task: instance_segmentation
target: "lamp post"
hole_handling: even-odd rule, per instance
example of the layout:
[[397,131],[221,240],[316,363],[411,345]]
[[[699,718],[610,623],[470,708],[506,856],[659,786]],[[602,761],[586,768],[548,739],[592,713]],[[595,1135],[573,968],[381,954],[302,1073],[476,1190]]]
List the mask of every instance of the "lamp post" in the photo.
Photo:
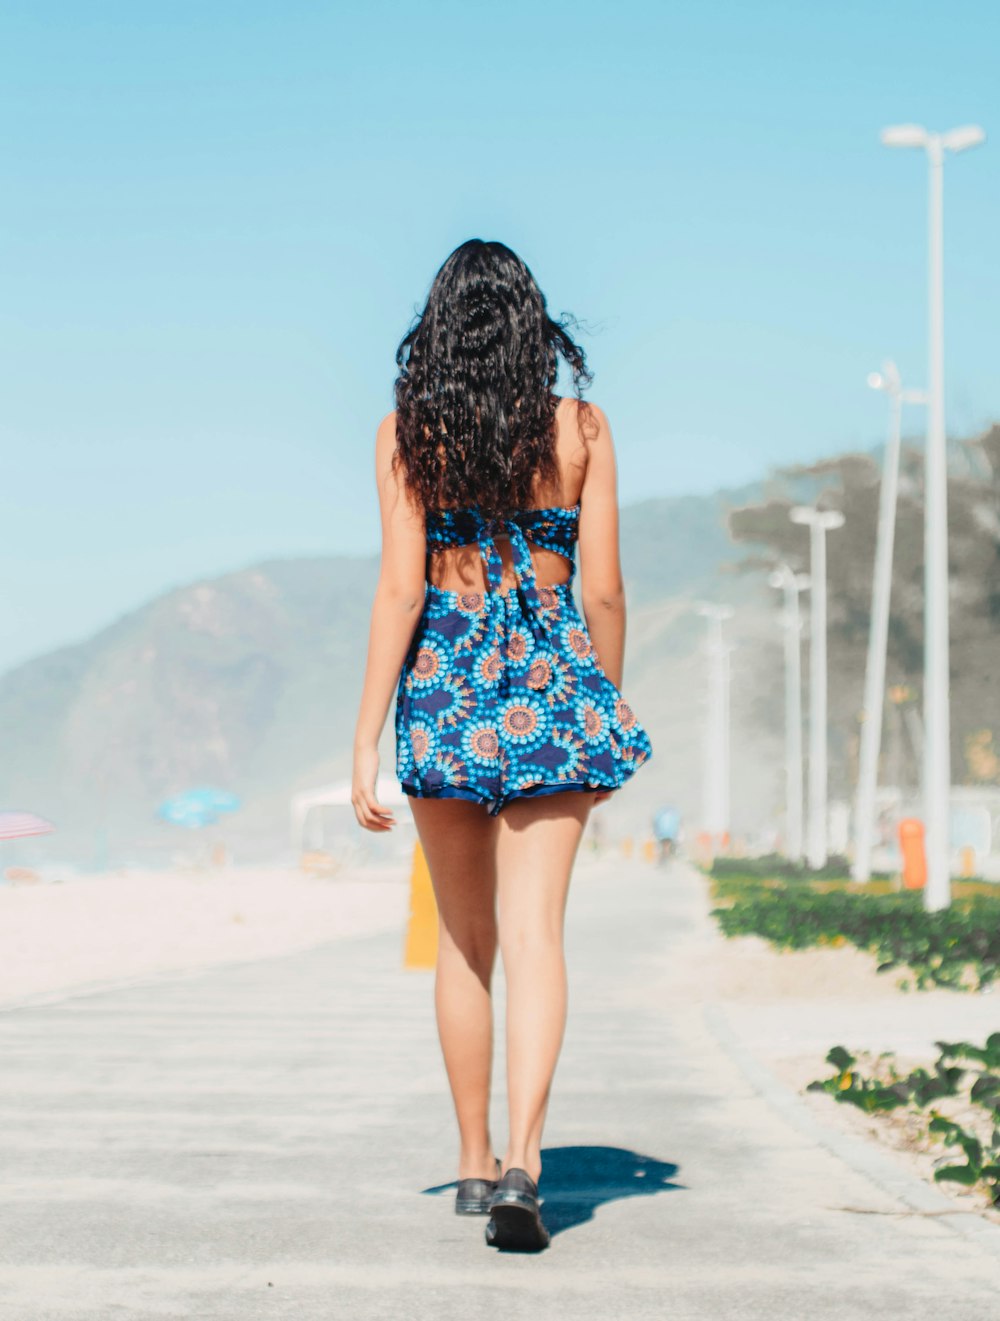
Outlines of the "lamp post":
[[717,844],[729,829],[730,801],[729,679],[728,650],[723,643],[722,622],[734,614],[731,606],[701,601],[696,608],[698,613],[708,619],[709,625],[706,647],[708,662],[708,704],[703,773],[703,796],[702,807],[704,828],[711,838],[713,853]]
[[795,506],[788,512],[792,522],[809,526],[810,535],[811,619],[809,681],[810,711],[809,746],[809,796],[807,859],[809,866],[816,871],[827,862],[827,637],[825,533],[844,525],[844,514],[836,510],[822,510],[809,506]]
[[897,503],[899,458],[903,403],[926,403],[926,393],[915,390],[904,390],[895,363],[887,360],[881,372],[868,375],[868,386],[885,392],[889,399],[889,427],[880,492],[872,601],[862,717],[861,743],[854,818],[854,856],[852,862],[852,878],[863,883],[870,877],[877,771],[883,719],[886,656],[890,601],[895,520]]
[[951,777],[950,754],[947,492],[943,341],[943,166],[945,151],[959,152],[984,142],[986,133],[977,125],[962,126],[944,133],[931,132],[919,125],[907,124],[885,128],[880,135],[884,146],[924,149],[929,166],[929,234],[928,279],[929,310],[928,399],[925,468],[925,495],[924,792],[925,838],[927,873],[923,904],[930,912],[950,905],[949,826]]
[[770,585],[784,590],[784,609],[780,618],[784,629],[785,677],[785,721],[786,855],[792,861],[801,862],[803,850],[802,706],[801,701],[801,623],[798,594],[809,586],[809,575],[796,573],[784,562],[768,576]]

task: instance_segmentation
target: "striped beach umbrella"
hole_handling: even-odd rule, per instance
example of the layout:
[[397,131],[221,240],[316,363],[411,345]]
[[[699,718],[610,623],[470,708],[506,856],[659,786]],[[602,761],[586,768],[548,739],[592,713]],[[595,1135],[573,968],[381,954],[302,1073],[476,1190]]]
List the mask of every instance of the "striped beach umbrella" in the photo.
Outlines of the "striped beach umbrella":
[[49,833],[55,829],[54,825],[36,814],[24,811],[10,810],[0,810],[0,839],[11,839]]

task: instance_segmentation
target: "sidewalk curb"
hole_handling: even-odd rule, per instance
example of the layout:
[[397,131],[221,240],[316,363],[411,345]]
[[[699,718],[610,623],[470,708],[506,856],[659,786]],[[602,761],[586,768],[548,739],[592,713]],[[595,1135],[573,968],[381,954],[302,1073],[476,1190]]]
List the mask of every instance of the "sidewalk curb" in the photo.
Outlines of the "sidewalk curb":
[[931,1185],[913,1176],[887,1154],[858,1138],[824,1126],[816,1120],[802,1100],[786,1086],[741,1043],[720,1005],[714,1002],[703,1005],[704,1021],[714,1039],[738,1066],[752,1086],[789,1124],[871,1182],[883,1192],[919,1214],[936,1213],[950,1230],[971,1241],[995,1259],[1000,1251],[1000,1228],[976,1213],[956,1208],[954,1202]]

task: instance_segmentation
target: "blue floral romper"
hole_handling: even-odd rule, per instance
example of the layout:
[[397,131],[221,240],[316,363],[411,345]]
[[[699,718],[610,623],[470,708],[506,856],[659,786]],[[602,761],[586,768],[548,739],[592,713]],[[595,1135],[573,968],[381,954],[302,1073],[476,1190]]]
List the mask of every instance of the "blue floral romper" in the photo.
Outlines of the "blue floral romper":
[[[620,788],[653,753],[649,736],[602,667],[572,593],[580,505],[519,510],[507,519],[486,520],[475,507],[426,511],[427,550],[477,542],[486,568],[487,592],[455,592],[427,583],[424,606],[398,680],[395,711],[396,769],[403,791],[415,797],[460,797],[485,804],[494,816],[513,798],[564,791]],[[538,587],[526,538],[569,559],[571,573],[568,582]],[[501,530],[509,532],[518,586],[501,592],[503,564],[492,535]]]

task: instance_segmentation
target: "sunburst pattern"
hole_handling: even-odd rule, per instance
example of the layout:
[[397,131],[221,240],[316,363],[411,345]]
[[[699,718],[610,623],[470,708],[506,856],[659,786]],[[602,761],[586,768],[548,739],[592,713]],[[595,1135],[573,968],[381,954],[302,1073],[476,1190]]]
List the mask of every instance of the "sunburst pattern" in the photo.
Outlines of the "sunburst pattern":
[[[485,804],[493,815],[514,798],[566,788],[585,790],[619,788],[653,755],[649,737],[629,703],[606,676],[572,594],[578,506],[518,511],[504,522],[512,543],[518,590],[499,590],[501,562],[489,527],[476,510],[427,511],[428,548],[478,541],[488,584],[487,591],[458,593],[427,584],[424,606],[396,686],[396,772],[406,793],[423,797],[462,797]],[[571,567],[568,582],[537,586],[528,540],[565,555]]]

